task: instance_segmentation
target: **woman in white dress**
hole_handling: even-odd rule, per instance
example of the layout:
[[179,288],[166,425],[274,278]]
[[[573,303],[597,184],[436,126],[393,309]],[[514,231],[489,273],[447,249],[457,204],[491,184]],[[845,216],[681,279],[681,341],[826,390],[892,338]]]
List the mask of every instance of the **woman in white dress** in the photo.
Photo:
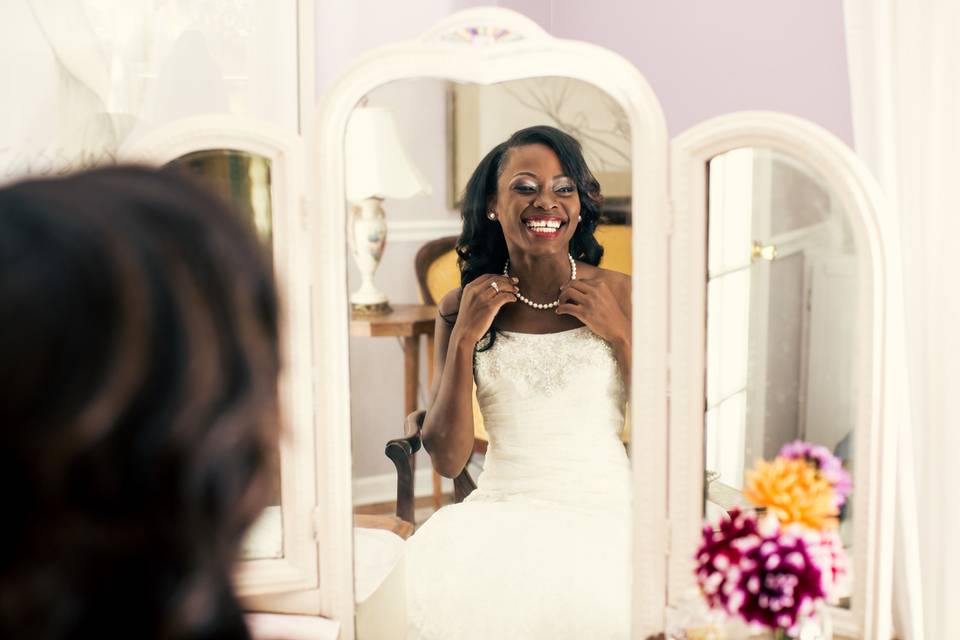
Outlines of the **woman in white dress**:
[[477,489],[461,503],[439,509],[407,543],[408,638],[419,640],[625,638],[629,636],[630,566],[630,468],[620,437],[630,370],[630,280],[626,275],[597,268],[603,250],[593,237],[602,201],[599,185],[585,164],[578,141],[553,127],[540,126],[521,130],[493,149],[481,162],[468,183],[463,206],[464,229],[458,243],[462,286],[443,297],[436,329],[437,360],[432,402],[423,423],[422,440],[438,472],[453,478],[465,467],[473,447],[472,387],[474,383],[490,440]]

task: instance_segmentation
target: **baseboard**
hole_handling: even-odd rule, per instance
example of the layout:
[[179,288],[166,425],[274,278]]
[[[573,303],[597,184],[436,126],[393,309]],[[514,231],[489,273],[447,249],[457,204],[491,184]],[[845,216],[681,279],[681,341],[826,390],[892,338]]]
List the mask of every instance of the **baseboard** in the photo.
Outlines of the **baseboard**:
[[[353,502],[354,506],[374,504],[392,501],[396,500],[397,480],[396,472],[357,478],[353,479]],[[431,468],[421,468],[414,473],[414,497],[432,496],[433,492],[433,476]],[[451,493],[453,489],[452,479],[442,478],[441,488],[444,493]]]

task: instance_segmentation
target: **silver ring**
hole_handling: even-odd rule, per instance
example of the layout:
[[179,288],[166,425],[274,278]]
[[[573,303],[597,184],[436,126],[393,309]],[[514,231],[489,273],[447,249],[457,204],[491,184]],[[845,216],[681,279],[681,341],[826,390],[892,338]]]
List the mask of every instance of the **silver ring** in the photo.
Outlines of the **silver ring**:
[[490,285],[498,294],[500,292],[500,288],[498,282],[496,281],[492,281],[491,280]]

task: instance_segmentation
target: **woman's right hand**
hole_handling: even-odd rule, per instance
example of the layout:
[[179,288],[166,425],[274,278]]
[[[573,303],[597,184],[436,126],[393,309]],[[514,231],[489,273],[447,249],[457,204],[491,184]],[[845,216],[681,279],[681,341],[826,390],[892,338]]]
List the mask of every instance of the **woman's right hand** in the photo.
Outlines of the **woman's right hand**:
[[518,290],[518,278],[492,274],[486,274],[475,279],[463,287],[457,317],[453,330],[456,336],[474,346],[489,330],[499,310],[506,304],[516,302]]

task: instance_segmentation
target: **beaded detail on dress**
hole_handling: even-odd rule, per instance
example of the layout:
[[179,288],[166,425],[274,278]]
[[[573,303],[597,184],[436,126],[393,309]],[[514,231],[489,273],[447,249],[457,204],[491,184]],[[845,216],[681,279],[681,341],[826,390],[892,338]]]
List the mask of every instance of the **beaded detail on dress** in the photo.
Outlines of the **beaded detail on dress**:
[[[503,381],[509,381],[512,385],[519,386],[521,391],[532,391],[549,397],[567,386],[570,378],[581,370],[595,367],[608,368],[617,364],[610,344],[584,326],[571,330],[546,334],[533,334],[499,331],[493,348],[475,353],[475,374],[478,386],[495,385]],[[619,376],[613,374],[612,379],[619,381]]]

